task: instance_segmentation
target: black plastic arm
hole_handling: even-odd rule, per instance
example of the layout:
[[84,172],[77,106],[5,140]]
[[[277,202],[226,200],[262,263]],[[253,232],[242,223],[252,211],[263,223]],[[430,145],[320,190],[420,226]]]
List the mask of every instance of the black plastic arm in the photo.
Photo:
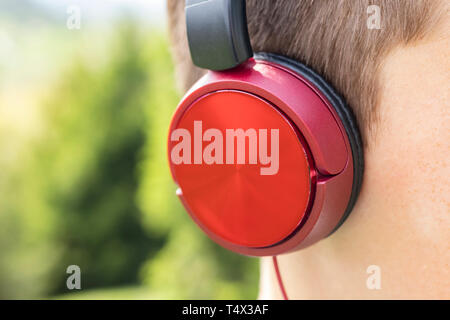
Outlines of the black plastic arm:
[[245,0],[186,0],[186,20],[188,41],[192,59],[194,64],[201,68],[219,71],[233,68],[244,62],[253,55],[248,33],[246,14],[246,7]]

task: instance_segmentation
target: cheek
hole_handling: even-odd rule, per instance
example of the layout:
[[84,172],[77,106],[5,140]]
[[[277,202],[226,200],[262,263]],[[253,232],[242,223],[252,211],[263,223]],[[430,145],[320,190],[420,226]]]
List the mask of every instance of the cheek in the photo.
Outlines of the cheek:
[[449,199],[450,191],[448,158],[450,158],[448,145],[449,137],[445,140],[442,135],[446,133],[435,124],[434,128],[426,127],[416,130],[410,130],[407,124],[416,123],[417,119],[405,118],[398,123],[392,121],[391,126],[384,134],[380,134],[378,145],[368,152],[367,171],[367,184],[370,194],[371,202],[378,207],[378,215],[382,215],[384,220],[389,222],[398,229],[408,230],[409,236],[420,237],[422,241],[431,241],[437,243],[446,243],[449,239],[448,227],[450,222],[450,203]]
[[393,107],[384,111],[375,144],[367,151],[365,186],[352,226],[354,231],[367,241],[360,253],[368,262],[377,261],[385,272],[385,286],[394,297],[409,295],[419,297],[425,293],[437,297],[448,296],[448,264],[450,260],[450,180],[449,159],[450,159],[448,107],[437,99],[422,101],[422,105],[414,107],[408,96],[385,105]]
[[[280,257],[285,266],[293,266],[290,273],[286,271],[288,291],[301,288],[308,288],[312,297],[321,297],[324,293],[333,298],[448,298],[450,285],[449,271],[450,255],[450,99],[450,46],[449,37],[444,40],[400,49],[390,54],[384,63],[382,75],[384,87],[381,91],[378,122],[375,137],[369,137],[370,144],[365,154],[365,174],[361,193],[352,213],[340,229],[330,237],[307,249]],[[366,286],[367,267],[373,264],[379,266],[382,272],[382,290],[368,290]]]
[[[386,209],[402,218],[403,228],[408,228],[411,233],[433,242],[442,244],[449,240],[450,185],[449,181],[450,173],[450,137],[449,72],[438,62],[428,59],[429,52],[435,47],[409,49],[399,54],[394,54],[387,62],[385,68],[389,73],[383,91],[380,107],[380,120],[378,134],[372,150],[368,156],[368,170],[374,191],[384,198]],[[415,62],[422,61],[422,65]]]
[[[385,289],[392,297],[411,296],[419,297],[426,292],[436,296],[448,295],[448,276],[447,272],[450,259],[450,137],[449,73],[450,67],[443,59],[439,60],[432,50],[405,49],[389,58],[385,65],[385,80],[379,107],[379,121],[376,134],[366,151],[366,169],[362,191],[353,213],[339,232],[322,245],[332,247],[337,252],[344,252],[351,245],[351,250],[342,259],[348,267],[348,260],[355,264],[353,275],[358,269],[365,276],[363,267],[372,264],[377,264],[383,269]],[[423,65],[416,62],[421,60]]]

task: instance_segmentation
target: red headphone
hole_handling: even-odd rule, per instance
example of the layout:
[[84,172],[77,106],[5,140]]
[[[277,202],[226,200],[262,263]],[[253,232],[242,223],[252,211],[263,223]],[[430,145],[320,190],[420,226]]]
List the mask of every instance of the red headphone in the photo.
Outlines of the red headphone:
[[177,193],[191,217],[209,237],[227,249],[250,256],[272,256],[306,247],[330,235],[343,223],[353,208],[361,187],[363,172],[363,148],[358,128],[351,110],[337,93],[322,77],[301,63],[279,55],[268,53],[253,54],[248,34],[244,0],[188,0],[186,4],[187,35],[194,65],[210,70],[184,97],[175,112],[170,128],[168,145],[171,173],[179,188]]

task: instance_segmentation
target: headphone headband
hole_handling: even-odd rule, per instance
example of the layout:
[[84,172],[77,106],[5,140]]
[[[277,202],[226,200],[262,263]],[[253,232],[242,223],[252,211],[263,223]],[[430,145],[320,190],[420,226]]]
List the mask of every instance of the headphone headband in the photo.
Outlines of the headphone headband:
[[250,42],[247,25],[245,0],[186,0],[186,21],[188,41],[192,59],[194,64],[201,68],[218,71],[234,68],[247,60],[254,55]]

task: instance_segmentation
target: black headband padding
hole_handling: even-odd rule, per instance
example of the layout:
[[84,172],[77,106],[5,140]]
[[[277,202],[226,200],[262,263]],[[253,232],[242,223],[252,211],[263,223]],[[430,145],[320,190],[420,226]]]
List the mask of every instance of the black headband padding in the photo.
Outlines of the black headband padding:
[[249,59],[253,54],[248,33],[246,14],[246,5],[245,0],[187,0],[185,12],[188,42],[193,63],[197,66],[201,68],[218,71],[230,69],[235,67]]
[[253,57],[257,60],[262,60],[281,65],[293,71],[308,81],[322,93],[334,108],[342,123],[346,131],[352,152],[353,164],[353,181],[351,195],[345,212],[338,224],[330,234],[334,233],[344,222],[352,210],[359,194],[361,188],[364,170],[364,152],[362,140],[356,120],[350,107],[346,104],[344,99],[338,94],[334,88],[312,69],[301,63],[292,59],[280,55],[269,53],[258,53]]

